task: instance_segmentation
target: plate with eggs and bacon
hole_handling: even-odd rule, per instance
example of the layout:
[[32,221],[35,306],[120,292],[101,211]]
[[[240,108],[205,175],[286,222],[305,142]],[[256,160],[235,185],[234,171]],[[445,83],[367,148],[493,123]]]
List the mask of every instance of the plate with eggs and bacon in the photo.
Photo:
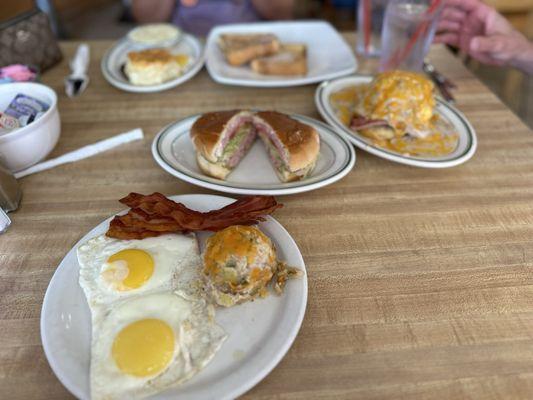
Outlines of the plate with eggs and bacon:
[[415,72],[394,70],[371,76],[355,76],[341,78],[325,82],[318,87],[315,96],[316,105],[323,118],[334,128],[335,132],[363,150],[388,160],[412,166],[427,168],[444,168],[456,166],[469,160],[476,151],[477,141],[475,130],[460,111],[435,95],[435,90],[432,82],[424,76]]
[[45,354],[55,374],[67,389],[78,398],[98,400],[151,398],[158,399],[184,398],[189,399],[234,399],[254,386],[276,366],[289,349],[301,326],[307,302],[307,283],[304,262],[296,244],[286,230],[269,215],[281,206],[271,196],[249,196],[238,200],[212,195],[185,195],[166,197],[158,192],[148,195],[131,193],[119,201],[130,209],[109,218],[88,233],[69,251],[56,270],[45,295],[41,315],[41,337]]

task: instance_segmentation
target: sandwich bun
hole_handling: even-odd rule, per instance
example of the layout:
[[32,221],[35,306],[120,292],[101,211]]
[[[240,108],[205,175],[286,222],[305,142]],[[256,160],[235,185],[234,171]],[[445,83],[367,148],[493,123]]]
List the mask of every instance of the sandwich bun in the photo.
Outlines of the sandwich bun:
[[311,173],[316,163],[320,149],[320,137],[315,129],[282,113],[274,111],[267,111],[253,112],[245,110],[231,110],[207,113],[199,117],[191,127],[190,136],[196,151],[196,156],[199,168],[206,174],[224,180],[238,164],[245,155],[258,134],[264,143],[279,178],[284,182],[288,182],[303,179]]
[[310,165],[315,163],[320,150],[320,137],[314,128],[308,125],[294,119],[285,114],[274,111],[261,111],[256,114],[260,121],[270,126],[286,151],[288,157],[287,164],[289,171],[294,172],[304,169]]

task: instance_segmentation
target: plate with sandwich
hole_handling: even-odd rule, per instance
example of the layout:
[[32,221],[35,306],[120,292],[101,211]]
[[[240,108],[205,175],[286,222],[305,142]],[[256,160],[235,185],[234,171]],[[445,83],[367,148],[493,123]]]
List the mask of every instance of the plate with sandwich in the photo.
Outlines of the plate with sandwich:
[[363,150],[388,160],[408,165],[425,168],[446,168],[459,165],[469,160],[477,149],[477,139],[475,130],[463,114],[444,100],[436,96],[433,83],[423,75],[415,72],[395,70],[371,76],[352,76],[325,82],[317,88],[315,96],[316,105],[321,115],[334,129],[341,136]]
[[355,164],[355,153],[352,146],[325,124],[305,116],[285,114],[275,111],[241,110],[226,110],[191,116],[168,125],[155,138],[152,145],[152,153],[155,160],[164,170],[180,179],[199,186],[223,192],[240,194],[285,195],[313,190],[336,182],[349,173]]
[[[168,24],[155,24],[134,29],[130,34],[113,45],[105,54],[101,63],[101,70],[106,80],[112,85],[122,90],[140,93],[157,92],[169,89],[179,85],[192,78],[202,68],[204,61],[203,47],[199,40],[193,36],[182,32],[178,29]],[[173,29],[178,33],[169,40]],[[158,38],[158,32],[161,41],[154,40]],[[163,27],[167,29],[155,30]]]
[[206,66],[212,78],[219,83],[234,85],[258,87],[281,87],[311,84],[353,73],[357,68],[357,63],[351,48],[331,24],[323,21],[294,21],[292,22],[272,22],[224,25],[214,28],[208,36],[206,47]]

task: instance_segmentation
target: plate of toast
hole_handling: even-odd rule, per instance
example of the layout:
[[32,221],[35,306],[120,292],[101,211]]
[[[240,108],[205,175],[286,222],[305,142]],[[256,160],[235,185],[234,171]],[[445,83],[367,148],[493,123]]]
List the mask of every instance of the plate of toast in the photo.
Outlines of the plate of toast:
[[101,70],[106,80],[112,85],[124,91],[140,93],[158,92],[170,89],[181,84],[195,76],[202,67],[204,62],[203,46],[197,38],[191,35],[183,33],[176,42],[165,46],[148,46],[137,43],[127,36],[116,43],[106,52],[101,63]]
[[215,111],[188,117],[170,124],[157,135],[152,144],[152,155],[161,168],[175,177],[198,186],[227,193],[265,195],[286,195],[314,190],[336,182],[348,174],[355,165],[356,156],[352,146],[324,123],[302,115],[289,114],[268,110],[244,110]]
[[233,24],[216,27],[208,36],[206,47],[206,66],[209,73],[214,80],[222,84],[257,87],[284,87],[311,84],[350,74],[357,70],[357,62],[352,50],[331,24],[323,21],[293,21],[289,22],[268,22],[241,24]]

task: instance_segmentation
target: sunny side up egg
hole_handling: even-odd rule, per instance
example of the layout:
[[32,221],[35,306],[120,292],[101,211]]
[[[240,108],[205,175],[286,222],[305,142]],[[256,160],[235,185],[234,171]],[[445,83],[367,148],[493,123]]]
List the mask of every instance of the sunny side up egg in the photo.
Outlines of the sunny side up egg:
[[204,299],[177,291],[173,292],[157,293],[133,298],[118,302],[106,311],[93,319],[93,337],[91,363],[91,396],[92,400],[109,399],[125,399],[142,398],[187,380],[199,371],[209,362],[220,347],[226,337],[223,329],[214,322],[214,309],[206,303]]
[[92,314],[97,309],[118,300],[153,292],[177,289],[191,292],[196,286],[193,281],[199,281],[199,266],[201,262],[199,256],[198,244],[194,234],[185,235],[179,234],[169,234],[141,240],[118,240],[103,235],[92,239],[81,245],[77,252],[80,269],[79,283],[84,291]]

